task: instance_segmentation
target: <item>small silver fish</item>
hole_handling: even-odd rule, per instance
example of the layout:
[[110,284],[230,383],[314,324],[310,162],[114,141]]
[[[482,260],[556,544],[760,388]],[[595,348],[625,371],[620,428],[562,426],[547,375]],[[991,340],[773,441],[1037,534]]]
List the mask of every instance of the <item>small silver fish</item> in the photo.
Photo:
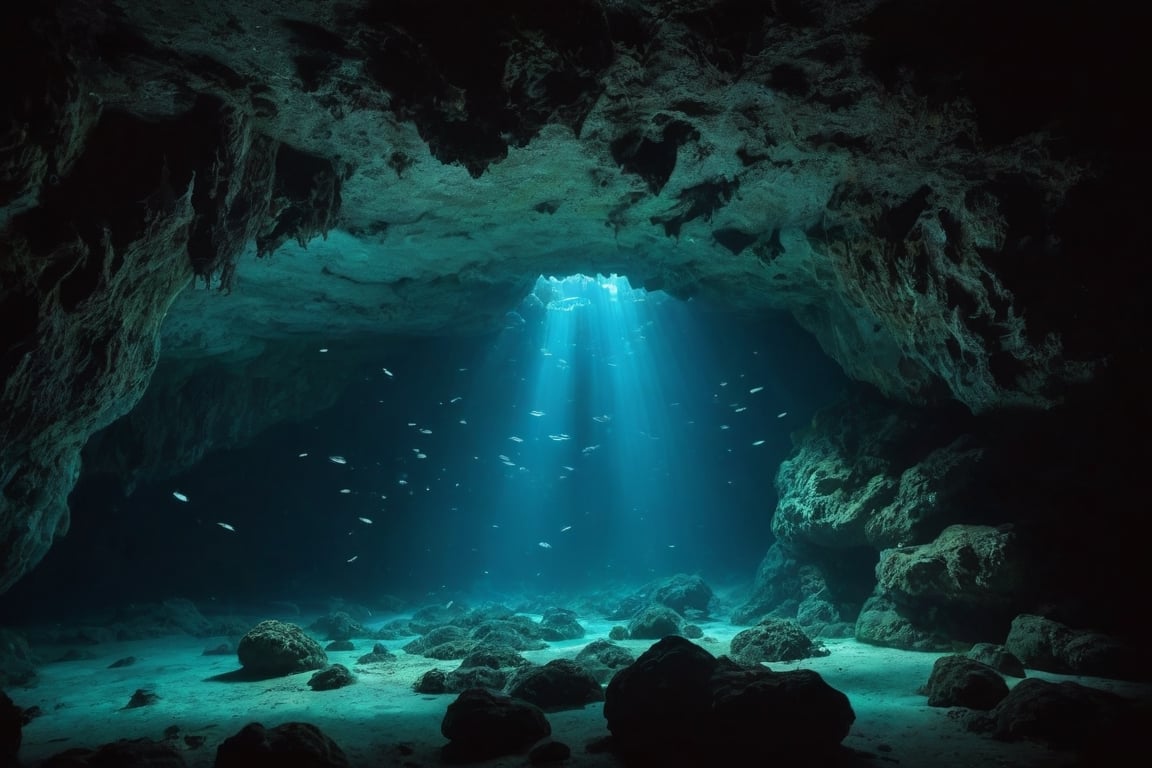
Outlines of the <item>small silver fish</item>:
[[358,555],[355,555],[345,561],[348,563],[351,563],[356,561],[358,559]]
[[432,430],[427,428],[423,428],[418,431],[422,434],[428,435],[432,434]]
[[524,442],[523,438],[516,436],[510,436],[509,439],[510,440],[517,443],[521,443]]
[[236,529],[231,525],[227,523],[223,522],[217,522],[217,525],[226,530],[234,533]]
[[449,600],[447,604],[445,605],[445,609],[451,609],[454,605],[454,600]]
[[778,412],[777,417],[778,419],[783,418],[788,415],[788,411],[783,411],[779,413]]
[[337,464],[343,465],[347,464],[346,458],[340,455],[332,455],[328,457],[330,462]]
[[749,391],[750,394],[754,394],[759,392],[763,390],[765,388],[762,386],[756,386],[758,387],[751,388]]
[[463,419],[461,419],[460,421],[459,419],[459,424],[466,425],[467,423],[467,421]]
[[381,369],[384,374],[389,378],[393,378],[394,376],[393,372],[392,372],[387,368],[385,367]]
[[743,412],[747,410],[747,407],[738,407],[736,408],[735,408],[734,412],[737,413]]
[[754,446],[758,446],[763,445],[766,441],[762,439],[760,440],[755,441],[751,444]]
[[452,398],[449,402],[451,403],[455,403],[461,401],[463,398],[461,396],[457,396]]
[[426,459],[428,455],[422,452],[418,452],[417,454],[416,452],[416,458],[419,459]]
[[540,541],[542,542],[538,542],[538,546],[541,548],[547,549],[551,549],[552,545],[549,543],[545,541]]
[[397,481],[399,485],[408,485],[408,481],[403,479],[401,479]]
[[310,454],[307,452],[303,452],[298,454],[298,458],[303,458],[308,456]]
[[188,496],[183,493],[179,491],[173,491],[172,496],[176,499],[181,502],[187,503],[189,500]]
[[364,517],[358,517],[358,520],[363,523],[369,525],[373,524],[373,522],[370,518]]
[[541,417],[545,415],[545,412],[541,410],[533,410],[529,412],[531,416],[537,417]]
[[318,351],[321,353],[326,353],[330,350],[327,348],[320,348]]
[[569,525],[564,527],[559,531],[562,533],[566,532],[572,529],[573,526]]
[[347,488],[342,488],[344,489],[340,489],[339,493],[342,494],[350,494],[352,493],[351,489]]

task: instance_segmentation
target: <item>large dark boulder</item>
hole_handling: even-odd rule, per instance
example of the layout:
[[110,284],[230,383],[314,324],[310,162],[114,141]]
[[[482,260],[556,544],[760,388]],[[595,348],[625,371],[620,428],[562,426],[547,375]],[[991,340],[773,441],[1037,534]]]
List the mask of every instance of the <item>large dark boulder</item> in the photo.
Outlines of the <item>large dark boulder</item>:
[[1009,689],[1002,676],[992,667],[964,656],[954,655],[941,657],[934,663],[932,671],[923,691],[928,697],[928,705],[935,707],[963,707],[989,711],[1008,695]]
[[[1146,738],[1148,713],[1138,711],[1133,702],[1116,694],[1068,681],[1055,683],[1033,678],[1020,681],[999,704],[984,716],[969,721],[969,728],[991,732],[992,737],[1003,740],[1028,740],[1039,741],[1060,749],[1081,749],[1100,746],[1137,735],[1140,739]],[[1137,715],[1141,718],[1135,734],[1131,732]]]
[[603,700],[604,694],[598,680],[578,663],[565,659],[556,659],[542,666],[526,666],[519,669],[508,683],[507,694],[532,703],[546,711],[580,708],[589,703]]
[[1099,676],[1120,679],[1146,680],[1152,678],[1152,669],[1144,658],[1145,654],[1128,641],[1100,632],[1071,628],[1059,622],[1038,615],[1022,614],[1013,619],[1005,647],[1027,666],[1051,672]]
[[288,722],[270,729],[256,722],[247,725],[235,735],[225,739],[217,749],[215,768],[350,768],[349,760],[337,743],[312,724],[300,722]]
[[652,600],[668,607],[682,615],[689,610],[694,610],[706,615],[713,596],[713,591],[700,575],[677,574],[660,583],[652,593]]
[[22,740],[23,711],[0,689],[0,768],[6,768],[17,765],[17,756]]
[[529,703],[482,689],[470,689],[463,692],[448,707],[441,725],[441,732],[450,742],[443,750],[444,758],[451,760],[482,760],[522,751],[540,739],[551,735],[551,726],[544,714],[538,707]]
[[733,637],[731,644],[731,657],[747,667],[761,662],[790,661],[813,657],[828,656],[828,650],[813,642],[795,622],[783,619],[765,618],[753,627],[742,631]]
[[278,676],[324,668],[328,662],[327,656],[322,647],[298,626],[275,620],[267,620],[258,624],[240,640],[237,650],[239,661],[246,671],[257,675]]
[[607,687],[604,710],[615,749],[624,755],[666,760],[668,764],[719,764],[719,760],[734,760],[738,765],[787,759],[790,764],[819,764],[838,751],[856,717],[845,695],[827,685],[817,673],[807,670],[776,673],[762,667],[744,667],[728,659],[718,659],[683,637],[669,636],[653,645],[632,664],[615,675]]

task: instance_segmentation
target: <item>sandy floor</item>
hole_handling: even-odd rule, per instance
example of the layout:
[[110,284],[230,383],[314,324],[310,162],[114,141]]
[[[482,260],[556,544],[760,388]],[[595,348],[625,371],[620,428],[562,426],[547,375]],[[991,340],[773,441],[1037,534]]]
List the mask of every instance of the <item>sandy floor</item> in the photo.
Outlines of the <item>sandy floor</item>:
[[[186,637],[99,645],[92,649],[97,658],[44,665],[38,687],[8,691],[19,706],[40,706],[45,713],[25,727],[21,757],[29,767],[67,748],[94,746],[121,738],[162,738],[166,728],[178,725],[181,735],[203,735],[204,745],[183,753],[190,767],[212,766],[217,745],[253,719],[270,726],[298,719],[316,724],[346,751],[355,766],[414,766],[439,764],[440,724],[445,708],[455,697],[418,695],[411,690],[414,679],[430,668],[454,669],[458,662],[437,662],[398,651],[403,642],[385,643],[399,654],[399,662],[354,668],[354,660],[371,649],[371,641],[358,641],[356,651],[329,653],[330,660],[352,667],[359,678],[356,685],[334,691],[314,692],[305,685],[311,673],[262,682],[220,682],[211,678],[238,668],[234,656],[202,656],[202,650],[220,642]],[[976,766],[1012,766],[1019,768],[1059,765],[1065,756],[1033,744],[1005,744],[968,732],[947,710],[927,707],[925,697],[917,694],[938,655],[881,649],[846,640],[828,641],[831,656],[789,664],[771,664],[772,669],[811,668],[848,695],[858,718],[845,745],[877,755],[876,765],[945,768]],[[582,710],[548,714],[554,738],[572,746],[572,766],[615,766],[611,756],[586,754],[584,744],[607,733],[600,704]],[[535,662],[572,656],[590,640],[607,635],[611,622],[582,621],[589,633],[584,640],[552,644],[549,649],[523,654]],[[703,624],[707,639],[700,643],[717,656],[727,651],[730,638],[742,628],[716,622]],[[1046,679],[1069,679],[1126,694],[1149,693],[1149,688],[1107,680],[1031,673]],[[161,699],[150,707],[123,709],[137,688],[151,688]],[[523,766],[522,755],[480,763],[484,766]],[[110,662],[133,655],[138,661],[128,668],[108,669]],[[637,655],[651,644],[648,640],[622,642]],[[64,649],[37,649],[48,659]]]

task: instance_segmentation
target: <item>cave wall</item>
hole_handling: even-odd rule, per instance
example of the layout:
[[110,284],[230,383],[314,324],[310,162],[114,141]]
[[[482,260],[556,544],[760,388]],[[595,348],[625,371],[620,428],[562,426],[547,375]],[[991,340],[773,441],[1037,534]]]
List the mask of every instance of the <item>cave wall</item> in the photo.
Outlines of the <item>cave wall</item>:
[[[453,332],[464,320],[473,333],[515,303],[515,288],[538,273],[597,269],[635,274],[646,286],[740,310],[766,307],[791,312],[849,374],[897,401],[923,406],[956,401],[975,413],[1054,408],[1138,356],[1146,270],[1136,259],[1145,154],[1131,111],[1127,76],[1138,71],[1132,20],[1054,8],[1037,17],[987,2],[748,2],[721,0],[544,4],[510,0],[491,13],[463,3],[235,4],[222,13],[186,3],[14,3],[0,43],[5,71],[22,72],[0,124],[0,375],[0,590],[28,569],[67,527],[67,499],[87,437],[133,409],[158,362],[157,336],[166,312],[178,308],[184,322],[165,341],[164,355],[197,357],[207,337],[229,340],[233,353],[294,337],[331,337],[347,321],[356,331]],[[322,238],[335,226],[356,242],[325,250]],[[229,401],[248,408],[255,391]],[[292,269],[258,269],[257,259]]]

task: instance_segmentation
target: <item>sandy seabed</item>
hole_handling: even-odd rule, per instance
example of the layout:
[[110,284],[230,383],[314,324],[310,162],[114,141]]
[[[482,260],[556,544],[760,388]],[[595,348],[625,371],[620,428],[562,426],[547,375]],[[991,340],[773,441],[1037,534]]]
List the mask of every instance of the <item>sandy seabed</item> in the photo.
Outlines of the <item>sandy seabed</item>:
[[[358,676],[355,685],[332,691],[315,692],[306,685],[312,672],[252,683],[212,679],[239,668],[235,656],[202,655],[224,639],[171,637],[104,644],[92,648],[93,658],[44,664],[36,688],[8,690],[19,707],[39,706],[44,713],[25,726],[21,759],[26,766],[36,766],[47,757],[74,747],[93,747],[122,738],[164,739],[166,729],[176,725],[180,734],[172,743],[180,747],[189,767],[212,767],[218,744],[253,720],[270,727],[291,721],[311,722],[339,744],[354,766],[435,766],[441,764],[441,720],[454,695],[415,694],[412,685],[428,669],[454,670],[459,662],[440,662],[402,652],[406,640],[383,643],[396,653],[399,661],[357,667],[355,660],[372,649],[373,640],[358,640],[354,651],[329,652],[330,661],[346,664]],[[1009,766],[1027,768],[1062,765],[1070,756],[1033,743],[1005,743],[968,731],[953,710],[929,707],[917,689],[924,684],[939,653],[921,653],[874,647],[848,639],[826,641],[830,656],[768,665],[775,670],[811,668],[848,696],[857,718],[844,746],[875,755],[875,764],[917,768],[960,768],[970,766]],[[586,752],[585,744],[608,734],[600,703],[579,709],[548,714],[553,738],[572,747],[571,766],[620,766],[611,754]],[[522,653],[529,660],[540,664],[556,658],[571,658],[592,639],[605,638],[614,622],[581,619],[587,631],[584,639],[550,644],[547,649]],[[1150,696],[1151,686],[1094,678],[1028,671],[1029,675],[1048,680],[1069,680],[1131,696]],[[732,636],[746,627],[715,621],[700,624],[706,636],[697,642],[716,656],[727,653]],[[124,708],[137,688],[153,690],[160,699],[152,706]],[[474,763],[479,766],[524,766],[525,754]],[[653,643],[633,640],[619,643],[638,656]],[[67,648],[36,648],[44,658],[59,658]],[[111,663],[128,655],[137,658],[129,667],[109,668]],[[185,736],[204,737],[200,747],[187,748]],[[293,621],[306,627],[312,617],[292,617]]]

